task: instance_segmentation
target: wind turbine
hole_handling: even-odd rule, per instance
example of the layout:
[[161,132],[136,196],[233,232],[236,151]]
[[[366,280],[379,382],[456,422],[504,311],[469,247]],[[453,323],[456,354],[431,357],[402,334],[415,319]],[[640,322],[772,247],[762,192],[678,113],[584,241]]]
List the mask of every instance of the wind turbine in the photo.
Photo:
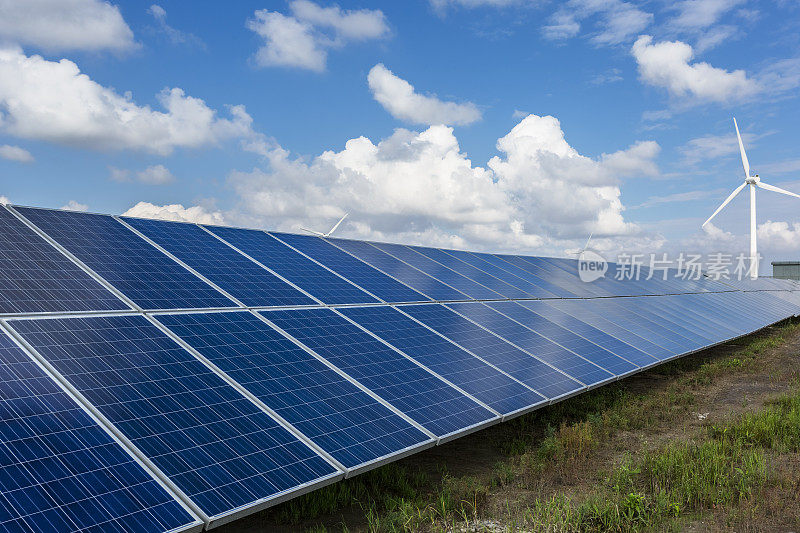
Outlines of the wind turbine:
[[593,235],[593,231],[592,231],[589,236],[584,247],[581,249],[570,250],[566,250],[567,255],[577,255],[580,260],[580,256],[584,254],[588,248],[589,245]]
[[750,272],[752,280],[758,278],[758,268],[756,222],[756,204],[755,195],[756,188],[760,188],[800,198],[800,195],[785,190],[762,182],[758,174],[751,176],[749,163],[735,117],[733,118],[738,140],[745,176],[744,183],[738,186],[716,210],[702,225],[704,227],[740,192],[749,184],[750,202],[750,261],[751,265]]
[[345,219],[349,213],[345,213],[333,227],[326,233],[324,233],[309,229],[300,227],[301,231],[302,230],[321,237],[329,237],[339,226]]

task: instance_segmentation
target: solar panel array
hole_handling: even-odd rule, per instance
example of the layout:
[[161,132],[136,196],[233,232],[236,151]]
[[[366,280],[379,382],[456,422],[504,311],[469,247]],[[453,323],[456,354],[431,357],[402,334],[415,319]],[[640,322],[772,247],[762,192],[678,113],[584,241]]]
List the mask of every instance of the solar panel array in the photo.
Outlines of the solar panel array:
[[591,283],[581,282],[575,260],[481,253],[32,208],[6,206],[0,214],[0,530],[39,531],[193,531],[213,527],[317,488],[692,352],[744,335],[800,313],[800,283],[786,280],[681,279],[672,272],[645,271],[639,279],[626,279],[623,265],[610,264],[607,275]]

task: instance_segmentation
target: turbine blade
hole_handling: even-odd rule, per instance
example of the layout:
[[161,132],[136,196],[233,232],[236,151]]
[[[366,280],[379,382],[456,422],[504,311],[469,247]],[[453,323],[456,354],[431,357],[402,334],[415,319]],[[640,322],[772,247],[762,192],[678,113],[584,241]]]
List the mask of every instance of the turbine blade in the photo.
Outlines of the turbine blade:
[[324,236],[324,234],[320,232],[313,230],[301,227],[300,229],[309,233],[319,236]]
[[797,194],[762,182],[757,182],[756,185],[761,188],[772,191],[800,198],[800,194]]
[[348,215],[350,213],[345,213],[343,217],[331,228],[329,232],[328,232],[323,236],[330,236],[339,226],[345,219]]
[[583,250],[583,251],[587,250],[593,235],[593,230],[590,234],[584,247]]
[[747,184],[746,181],[736,188],[727,198],[716,210],[702,225],[701,227],[706,225],[738,194]]
[[745,150],[735,117],[733,118],[738,140],[743,166],[745,173],[746,178],[750,178],[750,167],[749,162],[747,158]]

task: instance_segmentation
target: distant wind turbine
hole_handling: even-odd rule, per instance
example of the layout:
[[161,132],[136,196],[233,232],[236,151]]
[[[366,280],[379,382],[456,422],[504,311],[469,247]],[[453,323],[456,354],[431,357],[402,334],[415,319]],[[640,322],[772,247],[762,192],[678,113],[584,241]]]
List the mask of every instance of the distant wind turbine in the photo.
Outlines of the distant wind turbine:
[[800,195],[785,190],[762,182],[761,181],[758,174],[751,176],[749,163],[738,127],[735,118],[733,119],[736,131],[745,175],[744,183],[737,187],[707,220],[701,225],[704,227],[740,192],[749,184],[750,190],[750,260],[751,265],[750,272],[752,279],[756,279],[758,275],[756,209],[755,191],[757,187],[787,195],[800,198]]
[[309,229],[300,227],[301,231],[302,230],[321,237],[329,237],[339,226],[345,219],[349,213],[345,213],[333,227],[326,233],[324,233]]
[[566,250],[567,255],[576,255],[580,260],[580,256],[584,254],[588,248],[593,235],[593,232],[591,232],[587,240],[585,245],[582,249]]

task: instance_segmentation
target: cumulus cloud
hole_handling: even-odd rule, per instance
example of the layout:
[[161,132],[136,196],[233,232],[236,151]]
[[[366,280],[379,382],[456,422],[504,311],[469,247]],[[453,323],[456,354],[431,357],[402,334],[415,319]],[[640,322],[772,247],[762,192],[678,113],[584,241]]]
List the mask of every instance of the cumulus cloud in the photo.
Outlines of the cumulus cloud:
[[80,203],[74,200],[70,200],[68,203],[60,207],[60,209],[70,210],[73,211],[84,212],[88,211],[89,205]]
[[557,118],[529,115],[496,143],[499,153],[484,166],[475,165],[461,149],[451,127],[436,124],[421,132],[399,129],[378,144],[364,137],[350,139],[341,151],[327,151],[311,159],[294,158],[279,146],[262,145],[269,168],[230,173],[229,179],[240,196],[239,223],[296,230],[300,227],[328,227],[346,211],[350,213],[345,233],[353,236],[450,246],[515,250],[540,248],[565,239],[584,238],[589,233],[635,238],[641,234],[638,227],[624,219],[619,182],[622,178],[654,173],[653,159],[659,150],[655,143],[636,143],[630,148],[596,158],[584,157],[568,144]]
[[30,152],[18,146],[6,145],[0,145],[0,158],[25,163],[29,163],[34,161],[34,158]]
[[110,176],[113,181],[122,182],[131,182],[135,181],[140,183],[152,185],[164,185],[172,182],[176,179],[167,168],[160,164],[158,165],[150,166],[140,171],[134,173],[126,169],[121,169],[109,166]]
[[141,201],[123,213],[123,216],[157,219],[172,221],[200,223],[201,224],[225,224],[225,218],[221,212],[210,210],[200,205],[192,206],[187,208],[180,204],[162,205],[157,205],[147,202]]
[[368,84],[375,100],[379,102],[393,117],[408,123],[430,125],[437,124],[460,125],[470,124],[477,121],[481,118],[481,114],[476,105],[470,102],[462,103],[443,101],[433,95],[424,95],[417,93],[411,84],[395,75],[380,62],[372,68],[368,75]]
[[262,67],[277,66],[300,68],[320,72],[325,70],[328,51],[334,48],[340,48],[351,42],[357,42],[382,38],[390,33],[383,13],[379,10],[344,10],[337,6],[324,8],[308,0],[294,0],[289,4],[291,15],[264,10],[255,11],[253,19],[248,20],[247,27],[264,39],[264,43],[257,51],[254,58],[257,65]]
[[759,83],[746,75],[744,70],[728,71],[714,67],[705,62],[692,62],[694,54],[691,45],[678,41],[669,41],[654,43],[652,36],[644,35],[638,38],[632,48],[632,53],[637,63],[640,77],[644,82],[654,86],[666,89],[670,95],[676,98],[690,98],[700,101],[730,102],[749,98],[761,90]]
[[33,47],[50,52],[73,50],[96,51],[100,50],[127,51],[137,47],[131,30],[124,20],[117,7],[103,0],[0,0],[0,42],[9,42]]
[[0,204],[5,205],[6,205],[11,203],[9,198],[5,196],[1,195],[0,196]]
[[185,44],[192,45],[204,48],[204,43],[196,36],[190,33],[181,31],[169,25],[166,20],[167,16],[166,10],[158,4],[153,4],[146,11],[155,19],[157,26],[157,30],[167,37],[170,42],[174,44]]
[[759,246],[781,250],[795,250],[800,249],[800,222],[795,222],[791,224],[787,222],[778,222],[768,221],[757,226],[757,236],[759,240]]
[[551,40],[562,40],[574,37],[580,33],[581,22],[592,17],[596,17],[595,29],[591,34],[591,41],[598,46],[616,45],[628,41],[634,36],[640,33],[652,23],[653,15],[640,9],[631,3],[620,0],[599,1],[595,0],[569,0],[550,17],[548,24],[542,28],[544,37]]
[[251,119],[242,105],[229,107],[230,119],[221,118],[200,99],[186,95],[181,88],[164,89],[157,97],[164,111],[156,111],[147,106],[136,105],[129,93],[122,95],[97,83],[81,72],[76,64],[69,60],[49,61],[37,55],[27,57],[19,48],[0,49],[0,131],[22,138],[44,140],[66,145],[105,150],[131,149],[166,155],[178,147],[194,148],[215,144],[225,139],[251,134]]

